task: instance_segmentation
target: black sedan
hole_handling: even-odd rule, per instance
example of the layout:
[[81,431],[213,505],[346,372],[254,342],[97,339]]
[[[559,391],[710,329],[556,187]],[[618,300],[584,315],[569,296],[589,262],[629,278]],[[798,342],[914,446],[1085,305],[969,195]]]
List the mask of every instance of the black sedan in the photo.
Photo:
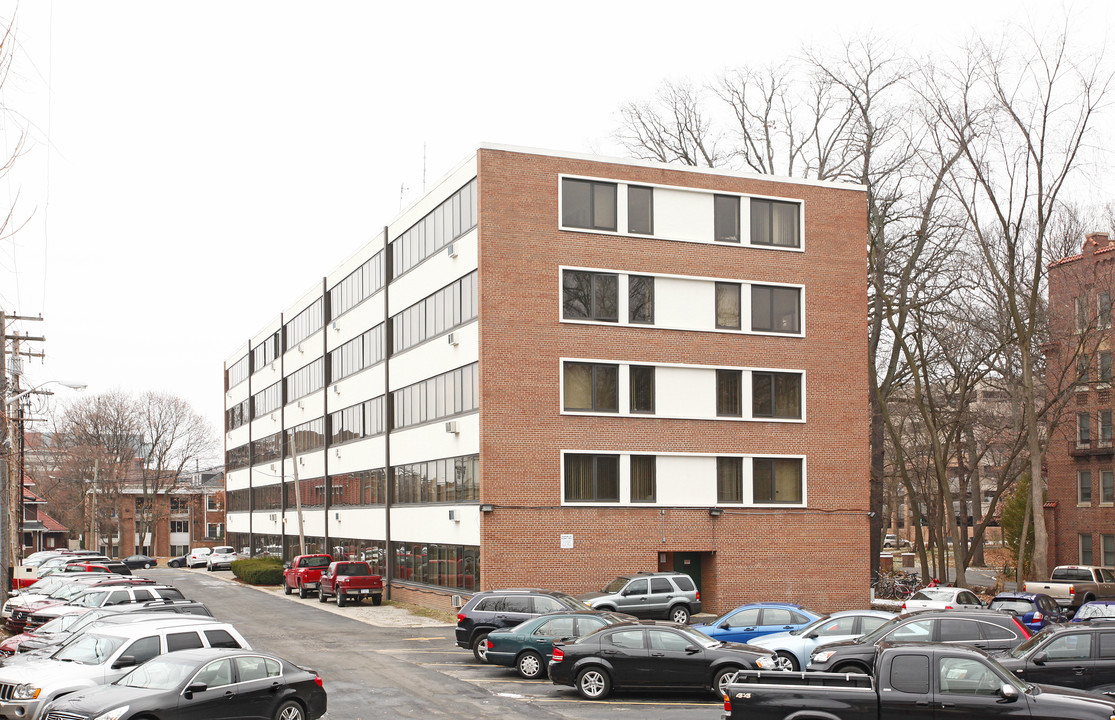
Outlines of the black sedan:
[[129,569],[148,569],[157,566],[157,560],[158,559],[141,554],[124,557],[122,561]]
[[775,654],[770,650],[744,644],[721,642],[687,626],[670,622],[645,620],[613,624],[569,643],[556,643],[548,668],[550,677],[555,684],[574,686],[585,699],[603,699],[614,689],[694,690],[709,689],[720,694],[737,671],[747,669],[779,669]]
[[209,720],[213,718],[249,718],[261,720],[314,720],[326,712],[327,699],[321,678],[314,672],[267,653],[251,650],[206,649],[185,650],[166,654],[148,661],[114,683],[66,695],[50,703],[43,711],[43,717],[55,716],[69,719],[108,718],[115,720],[156,716],[163,720]]
[[178,556],[169,558],[167,563],[168,567],[173,568],[187,567],[188,554],[186,555]]

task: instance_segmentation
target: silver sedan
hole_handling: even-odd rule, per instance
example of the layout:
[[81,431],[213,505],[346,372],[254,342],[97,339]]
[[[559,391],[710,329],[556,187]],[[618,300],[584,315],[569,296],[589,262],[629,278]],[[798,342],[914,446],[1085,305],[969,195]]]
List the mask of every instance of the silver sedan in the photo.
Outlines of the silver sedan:
[[749,644],[775,651],[782,669],[796,671],[806,668],[813,649],[822,644],[851,640],[872,631],[894,617],[893,613],[871,610],[852,610],[833,613],[825,616],[804,627],[793,631],[770,634],[750,640]]

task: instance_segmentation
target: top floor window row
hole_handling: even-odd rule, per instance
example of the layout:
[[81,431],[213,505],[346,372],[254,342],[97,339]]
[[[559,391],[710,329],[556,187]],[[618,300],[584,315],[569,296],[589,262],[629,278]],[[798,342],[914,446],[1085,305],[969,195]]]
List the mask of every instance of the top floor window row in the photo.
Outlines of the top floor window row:
[[475,227],[478,220],[477,211],[478,187],[475,177],[467,184],[391,243],[393,277],[398,277],[446,245]]
[[254,347],[251,352],[251,368],[252,372],[257,372],[261,370],[277,359],[279,355],[280,337],[280,333],[276,332]]
[[369,297],[382,288],[384,284],[384,252],[380,251],[341,281],[330,290],[330,310],[331,318],[337,318]]
[[[749,245],[788,248],[801,248],[801,202],[715,194],[575,178],[561,178],[561,223],[562,227],[653,236],[659,226],[667,227],[663,234],[673,239],[708,240],[726,243],[742,243],[741,225],[745,217],[749,219]],[[711,213],[712,237],[673,237],[688,232],[679,229],[680,221],[674,218],[691,217],[703,210]],[[710,194],[712,201],[710,207],[706,199]],[[625,205],[626,213],[619,211]]]
[[323,313],[324,305],[323,298],[319,297],[284,326],[285,344],[285,350],[289,350],[295,347],[303,340],[319,330],[323,325],[324,317]]
[[238,385],[245,380],[246,380],[250,373],[250,355],[247,354],[232,365],[227,368],[225,387],[226,391]]

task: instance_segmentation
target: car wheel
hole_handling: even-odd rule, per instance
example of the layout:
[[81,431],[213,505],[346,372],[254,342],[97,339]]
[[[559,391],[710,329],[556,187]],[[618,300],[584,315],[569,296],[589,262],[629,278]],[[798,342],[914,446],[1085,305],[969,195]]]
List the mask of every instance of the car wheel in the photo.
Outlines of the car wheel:
[[735,675],[739,672],[741,668],[732,666],[723,668],[715,674],[712,684],[712,690],[721,696],[725,694],[728,684],[735,679]]
[[214,567],[212,565],[208,565],[206,566],[207,572],[212,572],[214,571]]
[[833,672],[839,673],[860,674],[868,674],[868,671],[864,668],[855,664],[844,664],[838,666],[833,669]]
[[151,567],[151,563],[148,562],[143,564],[143,569],[150,569]]
[[172,568],[177,568],[181,567],[181,563],[177,560],[173,560],[169,562],[168,561],[168,566]]
[[328,597],[323,590],[319,588],[318,595],[318,599],[320,603],[326,603],[328,598]]
[[299,582],[298,587],[298,592],[299,598],[304,599],[309,597],[309,592],[305,588],[301,582]]
[[373,595],[372,598],[373,605],[377,606],[381,605],[382,601],[382,595]]
[[343,608],[346,604],[344,591],[339,589],[338,588],[336,595],[336,603],[339,608]]
[[677,623],[684,624],[688,623],[690,616],[689,608],[683,605],[674,606],[670,611],[670,620]]
[[583,670],[577,675],[576,686],[579,694],[586,699],[593,700],[604,698],[611,692],[611,681],[606,671],[602,668],[593,666]]
[[292,590],[288,583],[287,583],[285,579],[284,578],[283,586],[284,594],[288,596],[292,594]]
[[517,670],[520,676],[526,679],[536,679],[544,674],[545,668],[543,659],[538,653],[531,651],[527,651],[520,656],[517,663]]
[[275,720],[305,720],[306,716],[301,705],[294,701],[287,701],[280,705],[275,714]]
[[782,650],[776,652],[775,660],[777,669],[787,671],[799,671],[799,664],[796,657],[792,653]]
[[483,663],[486,662],[488,633],[484,632],[473,639],[472,648],[473,653],[476,660]]

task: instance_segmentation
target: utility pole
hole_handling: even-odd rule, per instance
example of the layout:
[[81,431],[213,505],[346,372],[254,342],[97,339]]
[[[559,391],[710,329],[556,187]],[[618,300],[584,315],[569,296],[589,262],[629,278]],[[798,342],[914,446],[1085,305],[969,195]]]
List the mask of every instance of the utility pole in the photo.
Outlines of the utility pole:
[[[6,507],[10,505],[11,493],[9,469],[10,441],[7,400],[8,390],[6,338],[6,314],[0,309],[0,411],[2,418],[0,425],[0,493]],[[9,533],[8,522],[8,507],[0,508],[0,604],[6,603],[12,586],[13,571],[11,561],[11,549],[8,542]]]

